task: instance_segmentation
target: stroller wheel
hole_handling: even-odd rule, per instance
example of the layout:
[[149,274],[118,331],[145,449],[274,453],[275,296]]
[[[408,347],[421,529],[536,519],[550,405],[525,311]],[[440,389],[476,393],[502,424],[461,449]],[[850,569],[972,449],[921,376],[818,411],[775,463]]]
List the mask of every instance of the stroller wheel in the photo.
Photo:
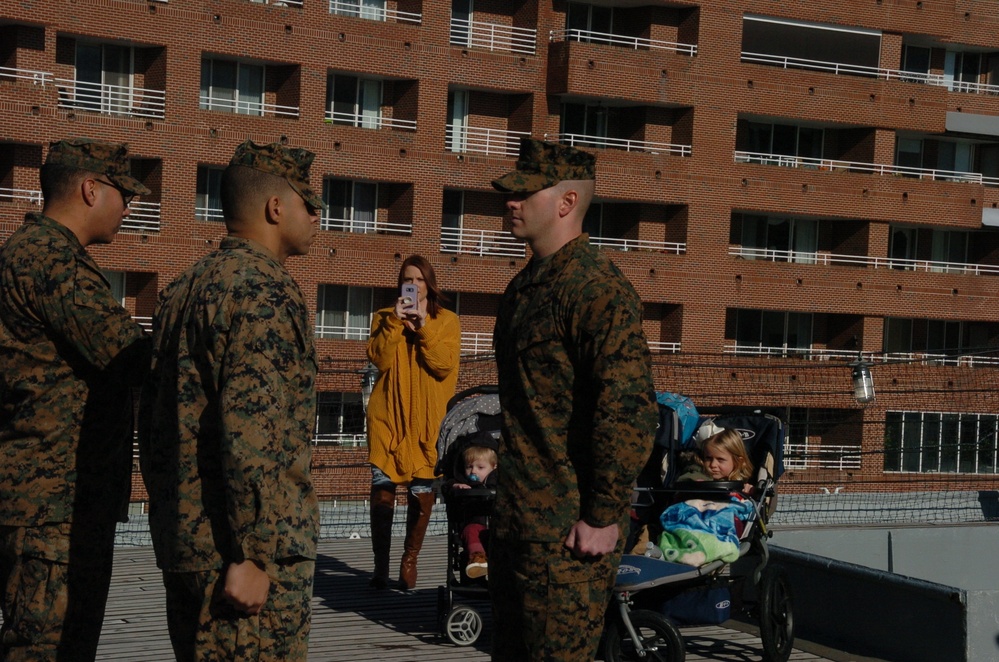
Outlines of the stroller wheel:
[[766,568],[761,577],[759,589],[760,634],[764,651],[763,659],[769,662],[785,662],[789,657],[794,643],[793,601],[790,584],[784,569],[777,564]]
[[653,662],[683,662],[685,655],[684,645],[678,630],[663,614],[649,610],[636,610],[629,612],[630,620],[638,636],[638,640],[634,641],[619,618],[612,619],[607,626],[604,636],[604,658],[606,662],[614,662],[643,660]]
[[453,608],[447,617],[445,625],[445,634],[453,643],[459,646],[470,646],[477,641],[483,630],[483,620],[477,611],[468,606],[460,605]]

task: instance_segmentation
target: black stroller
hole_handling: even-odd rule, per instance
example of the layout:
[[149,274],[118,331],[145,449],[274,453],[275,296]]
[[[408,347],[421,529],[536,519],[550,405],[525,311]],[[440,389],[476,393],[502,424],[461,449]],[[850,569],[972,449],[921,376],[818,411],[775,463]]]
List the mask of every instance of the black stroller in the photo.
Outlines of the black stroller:
[[498,394],[496,386],[480,386],[458,393],[449,401],[446,414],[442,422],[437,445],[438,456],[437,473],[443,476],[445,488],[441,490],[446,508],[448,524],[448,545],[447,574],[445,584],[438,587],[437,618],[441,634],[455,644],[461,646],[472,646],[479,638],[483,630],[483,618],[475,607],[468,604],[453,604],[454,596],[483,601],[489,600],[487,577],[471,578],[465,575],[461,535],[463,525],[472,516],[488,517],[491,513],[496,489],[489,487],[477,487],[459,490],[446,490],[447,482],[463,474],[463,451],[470,445],[488,445],[490,438],[497,446],[501,428],[501,414]]
[[[649,555],[627,554],[623,557],[608,614],[603,647],[604,659],[610,662],[621,660],[651,660],[681,662],[685,657],[684,643],[675,623],[720,622],[725,619],[697,621],[698,616],[727,613],[731,603],[741,603],[744,613],[759,620],[764,660],[786,662],[792,650],[794,638],[791,589],[786,573],[780,566],[768,564],[768,519],[775,505],[775,485],[783,470],[784,425],[778,417],[758,411],[732,409],[703,420],[703,424],[738,430],[754,467],[753,489],[744,502],[751,507],[738,540],[738,561],[709,560],[697,566],[672,562]],[[672,503],[693,499],[725,502],[733,492],[743,492],[743,482],[674,482],[680,449],[677,416],[661,406],[661,423],[652,454],[639,478],[633,513],[638,526],[657,522],[664,509]],[[677,605],[696,605],[694,620],[677,614]],[[655,544],[649,546],[650,552],[656,552]]]

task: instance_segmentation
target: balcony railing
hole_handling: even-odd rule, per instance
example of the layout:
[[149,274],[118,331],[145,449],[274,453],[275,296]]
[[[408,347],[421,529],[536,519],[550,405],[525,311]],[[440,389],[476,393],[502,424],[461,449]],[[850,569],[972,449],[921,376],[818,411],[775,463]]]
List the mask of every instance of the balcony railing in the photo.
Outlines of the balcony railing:
[[0,81],[12,80],[16,81],[21,80],[27,81],[43,87],[53,81],[53,74],[48,72],[36,71],[17,68],[0,67]]
[[452,18],[450,25],[450,44],[475,48],[480,48],[492,51],[501,51],[531,55],[536,54],[537,30],[532,28],[522,28],[463,19]]
[[651,352],[656,353],[679,353],[681,349],[681,343],[677,342],[651,341],[647,341]]
[[358,340],[367,340],[370,334],[370,326],[365,326],[361,327],[346,325],[325,325],[317,324],[315,327],[316,338],[325,339]]
[[264,116],[281,116],[298,118],[300,109],[296,106],[288,106],[244,100],[227,99],[200,95],[200,109],[249,115]]
[[383,128],[409,130],[415,131],[417,127],[416,121],[385,117],[380,114],[376,116],[327,110],[324,118],[327,123],[371,129],[379,129]]
[[597,136],[569,133],[560,134],[546,134],[546,140],[579,147],[619,149],[620,150],[658,154],[662,153],[683,156],[691,156],[691,145],[672,144],[638,140],[622,139],[603,136]]
[[636,250],[662,252],[674,254],[681,254],[685,253],[686,243],[668,242],[657,242],[645,240],[605,237],[596,236],[590,235],[590,243],[601,248],[605,248],[622,251],[632,251]]
[[999,275],[999,265],[990,265],[881,257],[875,257],[859,255],[843,255],[828,253],[755,248],[740,246],[730,246],[728,255],[757,260],[805,264],[858,266],[902,270],[965,274],[972,275]]
[[972,183],[990,186],[999,186],[999,177],[988,177],[979,173],[868,163],[767,153],[736,151],[734,155],[735,162],[821,170],[838,170],[854,173],[870,173],[883,176],[890,175],[933,180]]
[[312,444],[317,445],[324,445],[346,447],[363,447],[367,446],[367,435],[364,433],[314,433]]
[[369,221],[364,221],[352,219],[342,219],[324,215],[321,219],[321,229],[331,231],[358,233],[407,234],[412,234],[412,223],[390,223],[376,219]]
[[758,53],[742,52],[741,61],[779,67],[822,71],[839,75],[846,74],[936,86],[947,88],[951,91],[984,94],[999,95],[999,85],[960,81],[943,75],[926,72],[916,72],[808,59]]
[[445,253],[456,253],[487,257],[507,257],[522,258],[526,256],[525,244],[508,232],[502,231],[481,230],[462,228],[441,228],[441,251]]
[[256,4],[269,4],[278,7],[290,7],[301,8],[303,5],[303,0],[249,0],[249,2]]
[[32,204],[41,205],[43,201],[41,190],[32,190],[9,188],[0,188],[0,201],[6,201],[25,200]]
[[519,155],[521,138],[529,136],[530,132],[513,131],[473,127],[457,127],[453,124],[447,124],[445,137],[447,149],[452,152],[469,153],[480,153],[498,156],[515,157]]
[[493,333],[466,332],[461,332],[461,345],[460,354],[468,356],[491,354],[494,352],[493,341]]
[[819,469],[840,470],[860,469],[861,465],[861,450],[860,446],[799,443],[788,442],[784,449],[784,458],[785,468],[789,470]]
[[137,323],[147,332],[152,332],[152,316],[138,316],[132,315],[132,319]]
[[567,41],[575,41],[604,44],[628,48],[636,50],[641,49],[655,49],[666,50],[693,56],[697,51],[697,45],[613,34],[574,29],[564,29],[562,30],[551,30],[549,36],[550,42]]
[[160,231],[161,205],[159,202],[136,201],[131,203],[129,207],[131,213],[122,221],[121,231],[128,232],[156,232]]
[[360,6],[360,2],[346,2],[335,0],[331,0],[329,4],[329,12],[336,15],[357,17],[370,20],[402,22],[420,24],[423,16],[419,13],[406,12],[383,8],[367,6]]
[[165,115],[165,91],[115,85],[102,84],[57,78],[53,80],[59,88],[59,107],[87,110],[112,114],[163,119]]
[[[999,356],[992,355],[956,354],[947,354],[928,352],[862,352],[863,359],[871,364],[884,363],[917,363],[932,365],[966,367],[989,366],[999,365]],[[798,348],[787,346],[766,346],[742,344],[737,343],[726,343],[723,347],[723,353],[746,356],[761,356],[783,358],[799,358],[811,360],[826,361],[833,359],[854,360],[858,355],[857,350],[840,350],[821,348]]]
[[218,208],[195,206],[195,215],[196,219],[206,221],[212,221],[221,222],[225,220],[221,208]]

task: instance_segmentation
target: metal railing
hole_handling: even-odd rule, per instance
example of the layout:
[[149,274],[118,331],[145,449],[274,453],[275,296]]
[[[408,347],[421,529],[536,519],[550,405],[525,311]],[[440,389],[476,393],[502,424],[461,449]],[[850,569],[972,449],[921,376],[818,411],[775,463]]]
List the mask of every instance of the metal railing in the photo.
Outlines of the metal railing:
[[273,104],[244,100],[237,100],[220,98],[200,95],[200,109],[241,114],[263,116],[280,116],[297,118],[299,114],[299,107]]
[[590,243],[601,248],[605,248],[622,251],[631,251],[636,250],[662,252],[674,254],[684,254],[686,249],[686,243],[670,242],[660,242],[644,240],[604,237],[590,235]]
[[89,110],[105,113],[162,119],[165,115],[165,91],[126,86],[103,84],[56,78],[54,79],[59,91],[59,107]]
[[213,221],[220,222],[224,221],[224,217],[221,208],[201,207],[196,205],[195,210],[195,215],[196,219],[206,221]]
[[999,265],[963,263],[854,255],[842,255],[830,253],[753,248],[741,246],[730,246],[729,255],[756,260],[780,262],[790,262],[800,264],[865,266],[901,270],[965,274],[972,275],[990,275],[999,274]]
[[509,257],[522,258],[526,256],[525,244],[508,232],[504,231],[480,230],[464,228],[449,228],[443,227],[441,231],[441,251],[445,253],[457,253],[488,257]]
[[648,141],[623,139],[608,137],[569,133],[546,134],[544,139],[573,146],[596,148],[602,148],[619,149],[627,151],[644,152],[652,154],[658,154],[662,153],[683,156],[691,156],[692,147],[688,145],[663,143]]
[[[967,367],[990,366],[999,365],[999,356],[992,355],[956,354],[948,354],[928,352],[861,352],[862,358],[870,364],[899,363],[917,363],[928,365]],[[760,356],[784,358],[799,358],[811,360],[826,361],[833,359],[855,360],[858,356],[857,350],[839,350],[823,348],[797,348],[786,346],[765,346],[740,344],[737,342],[724,344],[723,353],[744,356]]]
[[138,316],[132,315],[132,319],[137,323],[147,332],[152,332],[152,316]]
[[992,186],[999,186],[999,177],[989,177],[978,173],[925,168],[835,160],[831,159],[741,151],[734,151],[734,159],[736,163],[745,163],[820,170],[840,170],[853,173],[870,173],[883,176],[888,175],[944,181],[971,183]]
[[817,469],[844,470],[859,469],[861,465],[861,450],[860,446],[799,443],[787,442],[784,449],[784,460],[785,468],[789,470]]
[[360,233],[412,234],[412,223],[390,223],[376,219],[368,221],[334,218],[327,215],[322,215],[320,223],[320,229],[324,230],[341,232]]
[[460,353],[466,356],[485,355],[494,353],[493,333],[469,332],[461,332],[461,346]]
[[382,116],[379,112],[377,116],[326,110],[325,121],[332,124],[351,126],[369,129],[379,129],[384,128],[408,130],[416,130],[417,124],[415,120],[407,120]]
[[9,80],[24,80],[43,87],[47,84],[53,82],[53,74],[49,72],[36,71],[18,68],[0,67],[0,81]]
[[130,213],[122,222],[121,231],[128,232],[157,232],[160,230],[161,214],[161,206],[160,202],[134,201],[129,205]]
[[361,6],[359,2],[346,2],[335,0],[329,0],[329,12],[336,15],[357,17],[369,20],[403,22],[417,24],[422,23],[422,15],[417,13],[398,11],[381,7]]
[[450,44],[453,45],[487,49],[491,51],[501,51],[532,55],[536,54],[537,30],[533,28],[523,28],[463,19],[452,18],[450,24]]
[[445,135],[446,146],[448,151],[463,153],[478,153],[511,157],[519,156],[521,137],[530,136],[530,132],[513,131],[475,127],[457,127],[453,124],[447,124]]
[[313,445],[325,445],[345,447],[363,447],[367,446],[367,435],[364,433],[314,433],[312,441]]
[[326,339],[361,340],[367,340],[370,334],[370,326],[359,327],[347,325],[326,325],[316,324],[315,329],[316,338]]
[[808,59],[759,53],[742,52],[741,61],[772,66],[820,71],[841,75],[854,75],[922,84],[948,88],[950,91],[983,94],[999,95],[999,85],[954,80],[952,77],[926,72],[916,72]]
[[549,42],[566,41],[574,41],[603,44],[625,47],[636,50],[640,48],[666,50],[688,55],[696,55],[697,45],[635,37],[576,29],[563,29],[561,30],[551,30],[549,34]]
[[681,343],[677,342],[651,341],[647,341],[651,352],[658,353],[679,353],[681,349]]
[[32,204],[41,205],[43,201],[41,190],[33,190],[10,188],[0,188],[0,201],[6,201],[25,200]]
[[303,5],[303,0],[249,0],[250,3],[259,4],[269,4],[278,7],[290,7],[301,8]]

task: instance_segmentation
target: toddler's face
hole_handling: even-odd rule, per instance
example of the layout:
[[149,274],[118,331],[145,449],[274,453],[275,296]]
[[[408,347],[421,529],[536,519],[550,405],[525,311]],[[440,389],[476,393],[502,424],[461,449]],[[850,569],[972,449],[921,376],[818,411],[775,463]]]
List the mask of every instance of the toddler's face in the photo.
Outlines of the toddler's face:
[[709,445],[704,448],[703,455],[705,468],[713,480],[722,481],[728,480],[734,470],[734,460],[732,455],[723,449],[714,445]]
[[486,478],[491,472],[493,470],[493,466],[486,459],[478,459],[465,464],[465,474],[471,479],[474,475],[478,482],[484,482]]

